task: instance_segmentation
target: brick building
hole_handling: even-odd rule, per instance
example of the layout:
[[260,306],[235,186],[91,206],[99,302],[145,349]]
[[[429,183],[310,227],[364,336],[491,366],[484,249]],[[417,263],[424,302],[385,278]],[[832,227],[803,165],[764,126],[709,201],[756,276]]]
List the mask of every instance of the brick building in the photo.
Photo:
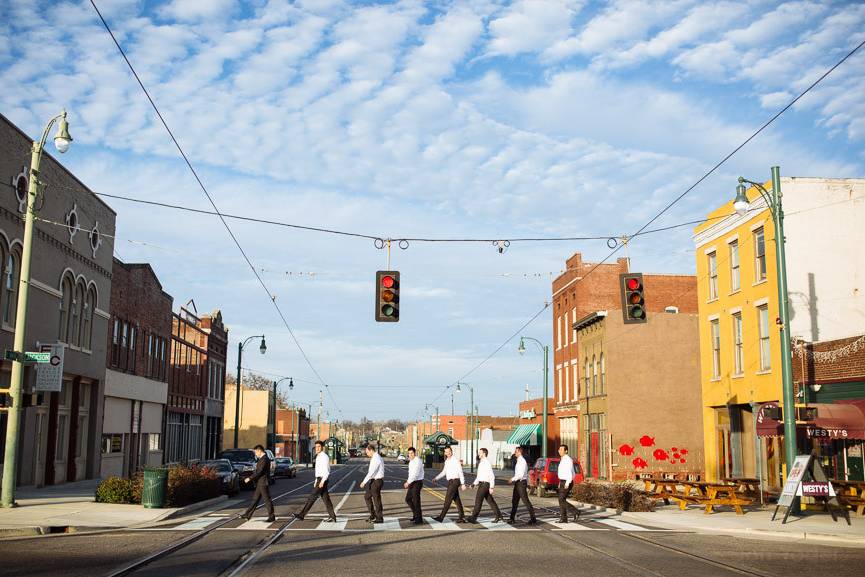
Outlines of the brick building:
[[[517,426],[526,425],[536,425],[543,431],[543,398],[523,400],[519,405],[519,410]],[[547,430],[548,448],[548,456],[555,456],[558,445],[561,441],[559,422],[555,414],[555,407],[556,399],[549,397],[548,402]],[[536,459],[541,456],[541,447],[537,444],[523,444],[524,455],[530,464]]]
[[[64,349],[63,374],[58,386],[36,390],[36,366],[25,366],[23,387],[24,399],[19,431],[18,485],[49,485],[99,476],[105,366],[112,270],[113,239],[115,232],[115,212],[45,150],[38,179],[44,184],[44,193],[39,200],[39,218],[34,227],[25,350],[32,351],[41,346],[55,345]],[[33,139],[0,114],[0,262],[2,266],[2,281],[0,293],[0,348],[13,350],[24,222],[30,170],[28,165]],[[0,361],[0,461],[4,458],[12,362]]]
[[207,355],[205,376],[206,384],[205,408],[204,413],[205,420],[204,459],[213,459],[222,451],[223,443],[223,428],[226,375],[227,350],[228,342],[228,330],[223,323],[221,311],[217,309],[211,314],[201,316],[201,327],[205,334]]
[[165,463],[187,463],[201,460],[204,455],[204,422],[207,381],[204,377],[207,359],[207,335],[202,326],[200,318],[182,306],[180,311],[172,314],[171,351],[168,372],[168,396],[165,426]]
[[305,409],[292,407],[284,409],[278,409],[276,416],[276,427],[275,456],[280,457],[285,456],[293,458],[297,462],[310,462],[310,419]]
[[149,264],[126,264],[115,258],[113,262],[107,364],[105,376],[105,408],[103,422],[101,476],[131,476],[141,467],[159,465],[163,462],[161,437],[168,391],[167,378],[167,362],[170,344],[173,298],[163,291],[161,284]]

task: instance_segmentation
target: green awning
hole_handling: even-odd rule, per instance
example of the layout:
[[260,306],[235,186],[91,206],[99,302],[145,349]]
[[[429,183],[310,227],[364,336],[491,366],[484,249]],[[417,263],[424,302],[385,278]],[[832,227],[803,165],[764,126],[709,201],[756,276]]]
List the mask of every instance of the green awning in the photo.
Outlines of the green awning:
[[434,446],[450,446],[459,444],[454,438],[438,430],[437,432],[429,436],[424,439],[424,444]]
[[518,425],[517,427],[508,438],[507,443],[518,445],[540,445],[541,433],[541,424],[525,424],[523,425]]

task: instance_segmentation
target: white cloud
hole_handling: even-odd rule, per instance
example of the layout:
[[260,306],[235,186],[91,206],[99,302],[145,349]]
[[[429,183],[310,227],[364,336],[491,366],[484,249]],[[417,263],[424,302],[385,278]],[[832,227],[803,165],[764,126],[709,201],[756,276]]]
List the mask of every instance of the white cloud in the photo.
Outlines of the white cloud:
[[490,40],[487,51],[491,55],[500,54],[510,56],[525,52],[536,52],[566,38],[571,30],[571,19],[581,10],[583,2],[568,0],[522,0],[513,4],[499,16],[489,22]]
[[195,22],[203,20],[210,20],[216,18],[229,18],[239,7],[237,0],[173,0],[172,2],[160,8],[159,13],[163,18],[176,20],[186,22]]

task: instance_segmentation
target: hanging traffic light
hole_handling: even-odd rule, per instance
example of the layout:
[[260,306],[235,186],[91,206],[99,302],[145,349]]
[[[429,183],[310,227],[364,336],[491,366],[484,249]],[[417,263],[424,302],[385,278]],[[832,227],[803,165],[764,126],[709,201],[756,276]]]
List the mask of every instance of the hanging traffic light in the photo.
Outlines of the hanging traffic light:
[[643,323],[647,322],[644,295],[644,289],[642,273],[624,273],[620,275],[620,286],[622,298],[622,304],[624,324]]
[[399,319],[399,309],[400,273],[397,271],[377,271],[376,276],[376,301],[375,320],[378,322],[397,322]]

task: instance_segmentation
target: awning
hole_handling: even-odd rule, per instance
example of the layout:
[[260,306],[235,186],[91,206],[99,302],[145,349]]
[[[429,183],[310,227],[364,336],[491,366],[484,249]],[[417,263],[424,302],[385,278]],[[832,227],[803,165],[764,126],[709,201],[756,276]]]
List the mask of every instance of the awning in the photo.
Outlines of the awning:
[[769,418],[767,410],[779,407],[778,402],[768,402],[762,404],[758,410],[756,428],[758,437],[780,437],[784,434],[782,421]]
[[424,439],[424,444],[434,446],[450,446],[460,444],[454,438],[450,436],[443,432],[438,431]]
[[518,445],[540,445],[541,433],[541,428],[540,424],[524,424],[518,426],[508,438],[507,443]]
[[813,423],[808,423],[805,427],[806,433],[809,438],[838,440],[849,439],[865,439],[865,414],[862,409],[863,405],[854,401],[839,401],[834,403],[814,404],[808,406],[817,406],[817,416]]

